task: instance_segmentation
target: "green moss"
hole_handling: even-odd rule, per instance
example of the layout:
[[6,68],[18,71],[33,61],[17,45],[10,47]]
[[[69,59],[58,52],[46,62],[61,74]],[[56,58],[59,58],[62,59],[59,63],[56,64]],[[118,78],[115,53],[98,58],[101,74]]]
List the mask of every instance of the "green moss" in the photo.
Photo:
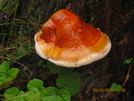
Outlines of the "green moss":
[[5,13],[9,15],[11,15],[16,9],[18,5],[18,0],[1,0],[0,3],[0,10],[1,10]]

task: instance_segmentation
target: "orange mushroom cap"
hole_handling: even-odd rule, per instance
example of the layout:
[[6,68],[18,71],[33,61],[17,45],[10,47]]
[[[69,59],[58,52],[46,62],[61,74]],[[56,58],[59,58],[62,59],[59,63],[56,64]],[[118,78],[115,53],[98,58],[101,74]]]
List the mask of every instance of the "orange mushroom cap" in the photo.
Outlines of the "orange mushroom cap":
[[101,59],[107,55],[110,50],[111,46],[111,43],[107,35],[100,31],[100,30],[93,27],[89,24],[86,23],[81,20],[82,19],[70,11],[66,9],[62,9],[53,14],[47,22],[45,23],[44,24],[42,28],[35,36],[35,47],[37,52],[42,58],[47,59],[55,64],[60,65],[66,67],[79,67],[83,65],[89,64],[100,59]]

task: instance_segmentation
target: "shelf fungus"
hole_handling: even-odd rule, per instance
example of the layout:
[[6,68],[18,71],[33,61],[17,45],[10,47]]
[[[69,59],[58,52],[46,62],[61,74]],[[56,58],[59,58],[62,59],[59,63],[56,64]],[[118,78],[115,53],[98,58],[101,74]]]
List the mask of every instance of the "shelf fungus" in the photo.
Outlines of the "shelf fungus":
[[35,48],[39,56],[50,61],[55,64],[58,65],[66,67],[79,67],[83,65],[86,65],[103,58],[104,57],[108,54],[111,48],[111,43],[107,35],[102,32],[98,29],[94,28],[93,26],[82,21],[81,18],[76,15],[72,12],[66,9],[62,9],[53,14],[48,21],[43,24],[41,31],[40,30],[35,36]]

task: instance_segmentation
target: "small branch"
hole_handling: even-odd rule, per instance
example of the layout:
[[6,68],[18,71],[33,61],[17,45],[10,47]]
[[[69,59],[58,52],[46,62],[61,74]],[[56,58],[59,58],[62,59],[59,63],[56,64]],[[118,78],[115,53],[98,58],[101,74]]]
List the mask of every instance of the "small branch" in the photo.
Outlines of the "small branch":
[[10,48],[5,48],[1,50],[0,49],[0,53],[2,51],[13,49],[17,47],[12,47]]
[[123,83],[122,86],[123,88],[124,86],[128,80],[130,76],[130,71],[132,67],[132,65],[130,65],[130,66],[127,73],[126,78]]
[[[29,71],[30,75],[30,77],[34,74],[28,69],[29,68],[25,66],[21,63],[11,59],[6,57],[0,56],[0,58],[4,58],[3,59],[9,60],[22,66],[27,70]],[[27,77],[30,81],[30,78],[28,76]]]

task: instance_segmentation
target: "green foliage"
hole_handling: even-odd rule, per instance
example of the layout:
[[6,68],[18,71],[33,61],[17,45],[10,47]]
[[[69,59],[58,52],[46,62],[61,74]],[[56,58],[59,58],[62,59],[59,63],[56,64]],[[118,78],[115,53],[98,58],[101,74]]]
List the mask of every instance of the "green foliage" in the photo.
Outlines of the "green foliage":
[[60,88],[67,90],[70,94],[72,96],[77,94],[78,93],[80,89],[78,85],[79,85],[81,79],[80,78],[80,74],[76,72],[72,72],[73,69],[69,68],[67,68],[59,66],[56,65],[51,63],[52,62],[47,61],[47,65],[49,69],[52,73],[58,73],[58,77],[56,81],[56,85]]
[[46,91],[46,89],[43,85],[43,81],[42,81],[38,79],[34,79],[30,81],[30,83],[29,81],[27,85],[28,91],[26,92],[22,91],[18,91],[20,90],[16,87],[13,87],[6,90],[4,94],[4,98],[5,97],[7,101],[40,101],[41,97],[42,96],[40,96],[42,92]]
[[47,67],[48,67],[50,72],[55,73],[64,73],[62,72],[67,73],[73,70],[72,68],[65,68],[61,66],[58,66],[48,61],[47,62]]
[[[1,25],[10,25],[8,29],[10,28],[10,31],[5,33],[0,33],[1,34],[3,35],[2,43],[1,44],[3,47],[0,47],[0,51],[3,51],[3,56],[5,56],[10,59],[15,60],[16,60],[28,54],[33,51],[34,47],[32,46],[31,45],[32,42],[30,41],[29,40],[31,36],[32,31],[34,30],[33,26],[29,26],[32,24],[32,25],[36,23],[24,22],[21,21],[23,20],[20,20],[21,22],[16,21],[15,23],[17,8],[18,10],[19,0],[1,0],[0,3],[0,10],[1,10],[8,15],[8,16],[13,14],[13,18],[12,18],[11,22],[5,23],[0,24]],[[9,51],[5,51],[5,54],[4,51],[5,49],[6,50],[9,49]],[[6,37],[7,35],[8,37],[8,38]],[[4,49],[2,48],[4,47]],[[10,50],[11,49],[13,50]]]
[[43,90],[44,92],[45,88],[43,86],[43,81],[38,79],[33,79],[35,80],[31,80],[27,85],[28,90],[30,90],[34,92],[38,92]]
[[115,83],[112,83],[111,88],[113,91],[120,92],[122,90],[122,86]]
[[5,88],[6,88],[11,85],[9,84],[12,84],[12,81],[16,78],[19,71],[19,69],[15,68],[11,68],[10,70],[10,66],[8,62],[4,61],[0,66],[0,85]]
[[[4,94],[4,97],[8,99],[5,101],[25,101],[24,97],[21,95],[24,95],[26,93],[22,91],[18,91],[20,90],[16,87],[12,87],[12,88],[7,89]],[[20,96],[19,97],[19,95],[20,95]],[[15,97],[16,96],[18,97]]]
[[46,89],[43,85],[43,81],[42,81],[38,79],[34,79],[30,81],[27,85],[28,91],[26,92],[22,91],[18,91],[20,90],[16,87],[13,87],[6,90],[4,94],[4,96],[6,99],[6,101],[70,101],[70,95],[68,91],[61,89],[59,89],[55,87],[49,87]]
[[9,52],[7,52],[6,57],[14,60],[17,60],[26,55],[33,51],[34,47],[30,45],[32,44],[28,41],[27,40],[29,39],[21,36],[20,35],[17,39],[16,37],[16,41],[12,43],[11,41],[9,47],[12,47],[10,48],[15,47],[14,51],[12,50],[11,49],[12,55],[9,50]]
[[[46,89],[43,85],[43,81],[38,79],[34,79],[30,81],[27,85],[27,87],[29,91],[26,92],[27,97],[26,98],[27,100],[25,101],[40,101],[41,97],[41,93],[45,91],[46,91]],[[32,98],[31,96],[32,94]]]
[[63,66],[62,68],[62,66],[58,66],[54,64],[50,63],[52,62],[47,61],[47,67],[48,67],[50,72],[55,73],[61,73],[62,71]]
[[18,3],[18,0],[1,0],[0,3],[0,10],[4,11],[6,14],[11,15],[14,11],[15,10]]
[[78,85],[80,82],[80,74],[76,72],[71,72],[67,74],[63,73],[60,73],[58,76],[57,80],[56,81],[56,85],[61,88],[66,90],[69,91],[69,92],[71,96],[75,95],[79,92],[79,88],[80,89]]
[[126,64],[130,64],[133,60],[133,58],[127,58],[129,59],[125,59],[123,63]]
[[46,91],[42,93],[42,101],[70,101],[70,95],[68,91],[61,89],[60,89],[53,87],[48,87]]
[[[72,71],[74,69],[69,69],[62,67],[57,66],[49,62],[47,62],[47,66],[49,67],[50,71],[52,71],[54,73],[58,73],[58,78],[56,80],[56,86],[58,87],[47,87],[47,88],[43,86],[43,81],[39,79],[34,79],[27,83],[27,87],[28,91],[21,91],[16,87],[9,88],[5,91],[4,96],[6,99],[6,101],[69,101],[71,100],[71,96],[76,95],[80,89],[78,85],[79,85],[80,81],[80,74],[76,72]],[[8,68],[4,70],[7,71],[10,66],[8,65],[10,64],[5,64],[6,68],[7,66]],[[57,69],[57,70],[55,69],[56,67]]]
[[[79,85],[80,81],[80,74],[72,71],[73,69],[61,67],[55,65],[49,62],[47,62],[47,66],[49,67],[50,71],[54,73],[58,73],[58,78],[56,80],[56,86],[59,88],[53,87],[49,87],[45,88],[43,85],[43,81],[38,79],[34,79],[27,83],[27,87],[28,91],[20,91],[17,87],[13,87],[9,88],[4,92],[4,96],[6,99],[6,101],[70,101],[71,97],[72,96],[78,93],[79,89],[80,89],[78,85]],[[13,68],[10,69],[10,64],[8,62],[4,61],[0,66],[0,85],[5,86],[3,87],[8,87],[16,77],[19,71],[19,69]]]

